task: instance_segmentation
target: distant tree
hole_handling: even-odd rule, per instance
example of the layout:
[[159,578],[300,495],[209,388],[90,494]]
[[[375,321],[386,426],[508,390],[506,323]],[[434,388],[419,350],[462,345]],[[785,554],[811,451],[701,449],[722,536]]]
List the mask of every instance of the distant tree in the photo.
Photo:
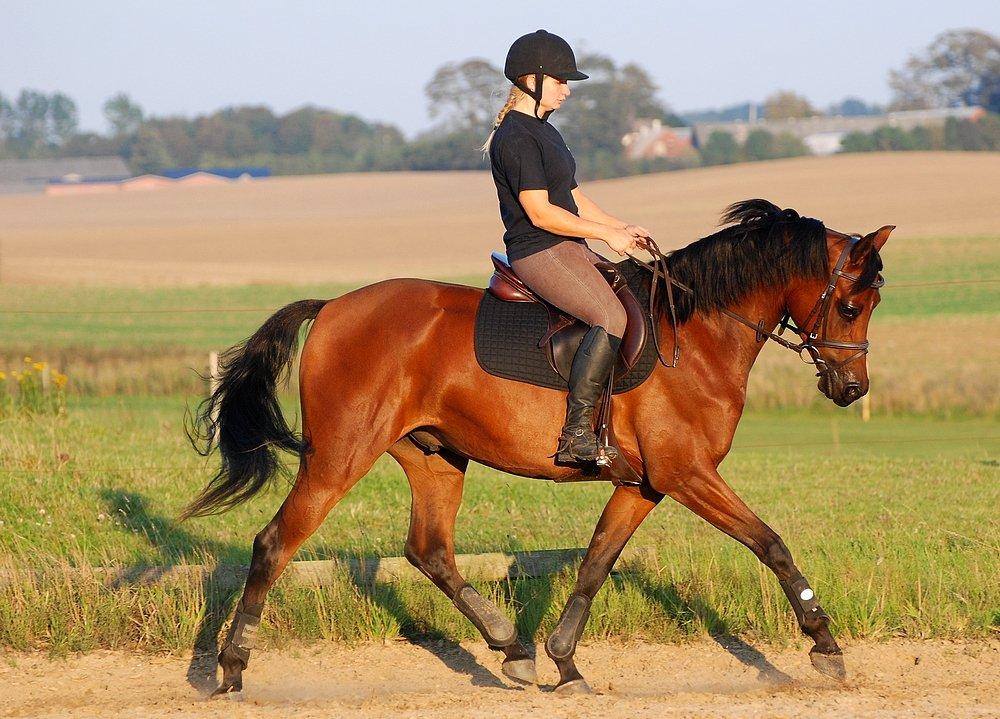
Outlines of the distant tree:
[[883,108],[875,104],[869,105],[864,100],[853,97],[847,97],[840,102],[832,105],[827,109],[827,114],[837,116],[851,117],[858,116],[866,116],[882,114]]
[[63,145],[74,136],[78,128],[78,112],[75,102],[66,95],[60,92],[56,92],[51,96],[49,106],[49,113],[51,133],[51,137],[57,144]]
[[889,84],[893,91],[892,109],[923,109],[937,107],[966,106],[980,105],[994,112],[1000,112],[1000,39],[986,32],[978,30],[950,30],[941,34],[921,53],[911,56],[903,69],[890,71]]
[[777,157],[775,143],[775,138],[773,134],[763,129],[759,129],[749,132],[744,145],[744,154],[747,160],[765,160]]
[[438,68],[424,89],[428,102],[428,110],[431,118],[441,120],[441,126],[449,131],[472,130],[481,133],[488,130],[506,97],[499,97],[499,89],[503,87],[504,77],[502,71],[483,58],[472,58],[459,63],[448,63]]
[[76,132],[61,147],[60,154],[67,157],[104,156],[118,154],[121,150],[121,144],[111,138],[91,132]]
[[129,162],[131,169],[138,174],[156,172],[172,166],[174,163],[162,138],[157,130],[153,126],[144,125],[139,127],[134,143],[132,144]]
[[765,101],[764,106],[765,117],[770,120],[776,120],[807,117],[818,115],[818,111],[814,109],[807,99],[791,91],[779,91],[769,96]]
[[857,131],[853,131],[845,135],[841,140],[841,147],[840,152],[848,153],[859,152],[870,152],[876,149],[875,143],[871,133]]
[[119,138],[127,137],[135,134],[144,120],[144,114],[142,108],[131,100],[127,94],[122,92],[115,95],[106,101],[103,106],[104,115],[111,127],[113,136]]
[[810,154],[809,150],[802,140],[790,133],[786,132],[782,132],[777,134],[775,138],[775,157],[780,158],[803,156]]
[[177,165],[187,167],[197,165],[201,152],[194,139],[195,131],[195,122],[183,117],[169,117],[167,118],[151,118],[145,123],[157,130],[165,144],[170,155]]
[[739,162],[742,158],[739,145],[731,134],[720,129],[712,132],[704,145],[700,148],[700,152],[703,164],[710,165],[729,164]]
[[466,129],[448,133],[428,133],[418,137],[408,144],[404,153],[404,165],[407,169],[424,171],[433,170],[461,170],[484,169],[485,163],[481,154],[475,151],[482,143],[482,133]]
[[909,150],[913,149],[913,144],[912,139],[909,133],[901,128],[889,126],[885,126],[876,129],[873,133],[873,139],[877,150],[882,151],[892,151]]
[[4,144],[8,138],[12,135],[16,125],[16,118],[13,105],[9,100],[0,93],[0,145]]
[[27,157],[43,156],[48,138],[48,123],[50,100],[45,94],[35,90],[23,89],[13,105],[13,129],[8,143],[20,157]]
[[1000,150],[1000,116],[992,113],[975,122],[953,118],[948,118],[945,123],[944,130],[944,140],[945,148],[951,150],[982,151],[991,151]]

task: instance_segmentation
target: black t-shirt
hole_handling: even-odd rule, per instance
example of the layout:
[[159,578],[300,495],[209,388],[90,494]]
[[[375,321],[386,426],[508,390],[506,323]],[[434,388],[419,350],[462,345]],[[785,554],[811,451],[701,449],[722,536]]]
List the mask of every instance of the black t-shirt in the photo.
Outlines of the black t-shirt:
[[547,122],[512,109],[506,115],[491,140],[490,155],[493,177],[497,187],[501,218],[506,230],[503,237],[509,260],[516,260],[568,240],[584,243],[584,239],[550,233],[533,225],[518,200],[519,193],[524,190],[547,189],[549,202],[579,216],[579,211],[570,191],[579,185],[574,178],[576,166],[573,156],[558,130]]

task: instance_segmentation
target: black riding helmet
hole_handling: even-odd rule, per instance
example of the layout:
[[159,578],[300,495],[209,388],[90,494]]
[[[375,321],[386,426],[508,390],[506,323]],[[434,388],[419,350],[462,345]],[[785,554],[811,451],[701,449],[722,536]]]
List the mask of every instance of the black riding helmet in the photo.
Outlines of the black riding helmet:
[[[590,77],[577,69],[575,56],[569,44],[559,36],[541,29],[535,32],[524,35],[514,41],[507,54],[504,71],[506,78],[536,101],[534,112],[536,118],[542,95],[542,83],[544,74],[563,81],[586,79]],[[520,84],[518,77],[531,74],[535,76],[535,91],[530,90],[528,86]],[[546,120],[551,111],[546,113],[541,119]]]

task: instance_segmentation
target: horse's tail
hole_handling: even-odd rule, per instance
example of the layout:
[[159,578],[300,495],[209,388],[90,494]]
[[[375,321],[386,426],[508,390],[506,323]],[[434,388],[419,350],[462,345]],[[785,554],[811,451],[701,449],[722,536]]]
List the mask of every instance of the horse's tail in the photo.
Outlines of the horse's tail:
[[308,441],[289,427],[282,414],[277,397],[278,379],[286,381],[297,346],[299,328],[304,321],[315,319],[328,300],[301,300],[288,305],[275,313],[248,339],[226,351],[220,358],[221,377],[217,387],[200,405],[186,432],[196,451],[207,457],[217,445],[221,455],[221,468],[205,488],[182,512],[181,519],[224,511],[247,500],[260,491],[277,472],[286,470],[278,458],[277,449],[284,449],[301,457],[310,450]]

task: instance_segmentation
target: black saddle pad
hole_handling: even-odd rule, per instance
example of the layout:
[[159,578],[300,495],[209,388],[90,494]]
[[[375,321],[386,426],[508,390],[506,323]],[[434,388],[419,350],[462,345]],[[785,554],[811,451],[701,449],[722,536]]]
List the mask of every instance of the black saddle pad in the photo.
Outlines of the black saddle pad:
[[[505,302],[486,291],[479,305],[476,318],[474,340],[477,361],[486,372],[504,378],[520,381],[547,388],[568,390],[568,384],[550,367],[544,348],[538,347],[538,342],[548,329],[547,310],[536,302]],[[635,366],[626,374],[616,377],[613,392],[618,394],[635,388],[648,378],[657,360],[650,324],[647,316],[647,341]],[[648,306],[648,286],[650,273],[631,260],[626,259],[616,265],[644,308]]]

